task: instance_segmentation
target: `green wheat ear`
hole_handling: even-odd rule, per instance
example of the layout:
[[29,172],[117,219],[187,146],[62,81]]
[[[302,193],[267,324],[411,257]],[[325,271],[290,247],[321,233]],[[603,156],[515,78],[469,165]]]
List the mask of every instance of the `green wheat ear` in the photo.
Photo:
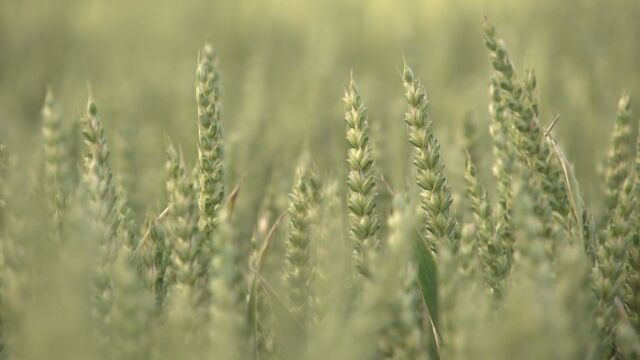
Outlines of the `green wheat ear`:
[[320,197],[318,218],[317,227],[312,234],[312,246],[314,258],[314,268],[312,277],[313,295],[311,310],[315,331],[319,331],[319,324],[323,323],[331,310],[330,306],[338,301],[341,288],[335,281],[339,276],[343,276],[343,263],[347,254],[344,250],[344,235],[343,212],[341,198],[339,191],[339,185],[337,181],[331,180],[323,184]]
[[395,208],[388,220],[390,232],[388,242],[390,256],[397,256],[400,260],[399,268],[397,272],[398,282],[400,288],[398,292],[394,312],[395,321],[386,331],[388,344],[394,359],[417,359],[427,357],[425,340],[426,334],[423,329],[421,310],[423,306],[419,291],[417,279],[417,266],[409,255],[412,249],[415,235],[415,222],[416,216],[411,211],[412,207],[403,196],[397,196],[394,201]]
[[619,195],[619,200],[614,208],[612,216],[597,246],[597,265],[594,269],[593,287],[597,298],[597,313],[596,322],[599,328],[602,351],[604,356],[616,354],[618,346],[615,339],[615,331],[619,325],[620,317],[615,302],[623,297],[626,277],[625,270],[626,262],[620,259],[628,260],[629,247],[635,225],[629,220],[635,208],[632,195],[634,176],[630,175],[625,180]]
[[196,93],[198,120],[198,145],[197,186],[193,188],[197,191],[199,215],[198,225],[201,232],[196,251],[197,269],[196,287],[198,291],[198,306],[205,310],[210,299],[209,275],[208,271],[212,254],[212,239],[217,223],[217,218],[222,206],[224,195],[223,140],[221,117],[222,108],[220,98],[220,88],[216,54],[211,44],[207,42],[199,52],[196,73]]
[[636,141],[636,156],[634,170],[635,183],[632,196],[633,200],[632,205],[635,206],[635,215],[631,221],[632,231],[633,234],[630,240],[629,249],[629,256],[626,269],[627,275],[625,289],[625,300],[629,310],[629,314],[632,324],[636,329],[640,329],[640,209],[638,209],[640,202],[640,133]]
[[131,250],[126,246],[122,246],[114,262],[111,272],[111,281],[113,302],[110,314],[109,325],[113,342],[110,351],[113,359],[143,359],[148,356],[152,349],[153,336],[155,328],[153,323],[154,305],[152,294],[147,291],[137,269],[137,264],[133,262]]
[[221,112],[219,75],[217,67],[217,57],[211,44],[206,43],[198,55],[198,63],[196,71],[196,95],[198,114],[198,157],[199,187],[200,191],[198,203],[200,212],[200,228],[208,232],[212,231],[215,227],[217,213],[222,203],[224,195],[224,181]]
[[146,286],[154,296],[157,310],[161,310],[163,306],[167,293],[168,277],[168,271],[170,259],[169,249],[167,245],[166,232],[161,221],[169,212],[171,208],[166,208],[157,218],[153,212],[149,213],[142,228],[140,243],[135,251],[139,254],[142,271]]
[[98,118],[98,110],[91,94],[87,104],[87,111],[83,120],[83,133],[87,150],[84,162],[84,187],[89,204],[89,210],[92,215],[95,229],[94,234],[99,245],[98,259],[92,285],[92,301],[94,317],[97,323],[98,339],[101,349],[107,349],[111,347],[112,337],[108,330],[109,317],[112,309],[112,294],[110,270],[118,248],[120,219],[117,209],[117,194],[109,161],[110,150],[107,144],[102,125]]
[[64,236],[64,213],[67,206],[68,186],[70,183],[70,173],[71,165],[69,162],[70,154],[68,149],[66,136],[62,119],[56,107],[55,100],[52,92],[49,88],[46,94],[42,111],[42,127],[44,162],[44,178],[48,200],[48,204],[52,217],[54,228],[53,238],[60,242]]
[[[5,282],[5,273],[6,269],[5,258],[5,246],[7,231],[7,216],[6,212],[8,192],[8,168],[9,168],[7,151],[5,145],[0,142],[0,305],[5,308],[6,299]],[[4,356],[6,351],[5,346],[6,341],[5,337],[6,317],[5,310],[0,315],[0,356]]]
[[504,245],[496,235],[493,224],[492,214],[486,190],[479,182],[476,173],[476,169],[469,154],[467,154],[466,164],[465,179],[467,183],[467,195],[471,202],[471,209],[473,213],[477,230],[475,234],[475,242],[482,266],[483,277],[490,290],[497,298],[501,297],[503,284],[502,283],[508,269],[508,255]]
[[222,359],[234,359],[241,360],[247,358],[247,348],[249,344],[248,331],[246,317],[246,291],[242,269],[242,257],[239,250],[239,244],[235,236],[234,230],[225,210],[220,215],[219,227],[214,235],[212,258],[210,262],[210,291],[212,295],[210,311],[211,324],[210,329],[210,338],[213,352]]
[[367,111],[361,98],[355,81],[352,77],[349,86],[345,93],[343,100],[345,107],[346,137],[348,145],[347,162],[349,167],[347,183],[348,187],[347,204],[349,211],[350,236],[353,242],[354,250],[353,255],[356,268],[363,276],[369,276],[370,271],[369,258],[372,252],[376,251],[380,244],[377,235],[380,223],[376,208],[376,168],[371,143],[369,137],[369,126],[367,118]]
[[289,232],[286,245],[285,254],[286,258],[283,279],[286,288],[291,314],[302,324],[306,324],[312,299],[310,284],[313,268],[311,252],[312,248],[311,240],[312,222],[313,213],[318,205],[318,180],[308,155],[303,155],[296,170],[295,181],[289,197],[289,205],[288,209],[289,219]]
[[2,238],[3,234],[6,233],[6,229],[7,225],[6,220],[6,210],[8,198],[8,181],[9,165],[8,152],[4,144],[0,143],[0,238]]
[[84,162],[84,180],[89,198],[99,223],[106,227],[108,232],[106,241],[109,242],[107,255],[111,258],[115,257],[116,242],[115,238],[120,226],[120,219],[117,207],[118,201],[116,187],[113,182],[113,176],[109,161],[110,150],[107,143],[102,124],[98,118],[98,109],[91,95],[87,104],[87,111],[83,121],[83,133],[87,150]]
[[505,107],[508,111],[509,127],[509,137],[520,161],[526,166],[525,173],[530,172],[531,176],[527,176],[527,185],[534,196],[535,212],[544,224],[545,236],[549,256],[553,255],[553,249],[558,245],[561,227],[565,225],[560,221],[569,215],[569,203],[561,165],[552,154],[552,150],[539,121],[539,107],[537,97],[537,80],[534,72],[530,69],[521,80],[517,79],[513,65],[503,40],[499,37],[491,23],[486,18],[483,25],[485,42],[493,69],[500,96]]
[[181,153],[177,151],[170,142],[167,146],[167,161],[165,166],[167,174],[166,188],[169,199],[170,214],[167,220],[167,238],[166,243],[169,256],[169,266],[166,283],[169,288],[170,297],[178,298],[187,303],[191,310],[195,312],[195,306],[197,295],[196,280],[200,271],[200,265],[197,259],[199,238],[197,220],[197,205],[192,181]]
[[490,133],[493,139],[493,144],[494,164],[492,168],[494,175],[497,180],[496,195],[496,205],[494,211],[495,231],[496,241],[504,246],[508,261],[509,266],[513,262],[514,244],[512,213],[513,213],[513,197],[512,174],[514,170],[514,160],[515,156],[512,144],[509,140],[509,124],[506,117],[506,111],[504,99],[501,95],[497,78],[495,77],[491,81],[490,90],[490,98],[489,113],[491,118]]
[[356,341],[353,346],[356,353],[361,352],[361,358],[416,359],[425,357],[422,331],[420,321],[420,314],[415,312],[421,304],[416,281],[416,266],[411,260],[410,252],[412,248],[415,231],[415,214],[411,211],[412,207],[407,205],[405,197],[397,196],[395,200],[396,207],[393,214],[389,219],[390,234],[384,250],[371,254],[371,271],[369,281],[363,283],[361,299],[350,322],[351,330]]
[[619,100],[617,114],[612,134],[612,144],[607,156],[605,171],[606,193],[606,204],[609,211],[612,212],[616,206],[622,186],[626,177],[630,174],[632,169],[634,152],[633,145],[633,137],[631,125],[631,106],[629,94],[623,94]]
[[421,205],[426,217],[426,236],[427,244],[434,253],[441,245],[449,246],[453,251],[457,251],[459,239],[459,233],[457,221],[450,212],[452,197],[447,180],[444,174],[444,164],[440,156],[440,146],[433,132],[433,124],[427,113],[429,103],[424,88],[409,66],[405,62],[402,76],[406,100],[408,105],[404,117],[407,126],[409,141],[413,148],[413,164],[416,171],[416,183],[420,189]]

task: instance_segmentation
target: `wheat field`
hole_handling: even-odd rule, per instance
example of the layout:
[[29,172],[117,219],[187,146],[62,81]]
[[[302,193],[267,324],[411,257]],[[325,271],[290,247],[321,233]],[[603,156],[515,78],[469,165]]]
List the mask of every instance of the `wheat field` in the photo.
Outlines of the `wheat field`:
[[519,6],[500,1],[330,1],[318,3],[228,1],[173,4],[168,2],[26,1],[0,4],[0,82],[0,359],[265,359],[640,359],[640,133],[634,89],[640,76],[639,5],[631,0],[613,3],[524,1]]

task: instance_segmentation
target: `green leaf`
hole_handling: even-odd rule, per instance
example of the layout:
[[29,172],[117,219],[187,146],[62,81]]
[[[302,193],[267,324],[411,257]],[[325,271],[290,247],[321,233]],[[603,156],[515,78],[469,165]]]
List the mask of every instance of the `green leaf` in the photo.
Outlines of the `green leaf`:
[[[438,300],[437,277],[437,267],[429,249],[425,241],[419,235],[414,238],[414,251],[418,267],[418,281],[422,297],[430,318],[433,331],[431,333],[430,344],[432,344],[430,351],[433,359],[438,359],[437,342],[436,338],[438,337],[440,325],[439,321]],[[416,234],[419,234],[416,230]]]

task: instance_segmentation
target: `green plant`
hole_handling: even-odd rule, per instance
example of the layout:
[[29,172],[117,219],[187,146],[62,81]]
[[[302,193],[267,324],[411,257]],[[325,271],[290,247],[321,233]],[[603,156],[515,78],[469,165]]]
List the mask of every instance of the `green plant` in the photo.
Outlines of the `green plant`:
[[349,168],[347,184],[349,189],[347,197],[347,205],[349,210],[350,226],[350,235],[354,245],[354,260],[359,272],[368,277],[370,272],[369,257],[380,245],[379,239],[376,237],[380,224],[376,209],[376,169],[369,134],[369,127],[367,117],[367,111],[364,105],[355,82],[352,78],[343,98],[345,106],[345,118],[347,126],[346,136],[349,147],[347,158]]
[[435,253],[440,246],[449,246],[453,252],[457,251],[459,238],[457,221],[450,212],[452,198],[448,184],[443,172],[444,166],[439,154],[440,146],[433,133],[433,123],[427,112],[428,102],[426,93],[419,80],[405,62],[402,76],[408,107],[404,117],[409,133],[409,141],[413,147],[413,163],[416,169],[416,181],[420,189],[421,205],[425,213],[426,229],[426,237],[429,246]]
[[[488,135],[483,137],[478,117],[468,116],[463,139],[468,148],[464,168],[441,152],[450,142],[437,139],[425,89],[417,74],[405,62],[402,72],[404,112],[412,174],[385,174],[394,170],[385,148],[393,148],[393,132],[382,125],[370,134],[369,114],[352,77],[343,97],[346,128],[346,181],[334,181],[343,175],[330,154],[303,151],[292,180],[288,154],[302,145],[261,142],[272,130],[249,109],[238,112],[252,117],[250,130],[240,125],[232,130],[251,134],[227,138],[222,131],[220,88],[215,52],[209,42],[200,50],[196,72],[197,156],[189,162],[189,152],[167,143],[165,195],[148,204],[144,215],[127,198],[145,199],[134,192],[144,188],[141,173],[131,166],[128,181],[118,181],[118,168],[111,166],[109,144],[92,95],[81,123],[86,151],[82,172],[83,182],[74,190],[74,141],[62,122],[49,91],[43,111],[44,177],[22,182],[28,163],[0,148],[0,358],[41,359],[284,359],[633,359],[640,357],[639,319],[640,205],[640,135],[634,150],[629,96],[621,97],[607,164],[603,202],[586,201],[579,187],[583,182],[550,131],[558,118],[545,130],[541,122],[536,75],[531,69],[517,76],[510,55],[492,25],[485,19],[484,32],[491,63]],[[483,178],[483,148],[493,150],[493,177]],[[592,221],[590,213],[602,204],[604,221]],[[277,96],[271,101],[257,101],[268,116]],[[268,158],[265,148],[273,146],[281,156]],[[375,136],[384,137],[384,147],[374,148]],[[223,167],[223,139],[230,153]],[[225,180],[238,185],[225,193]],[[379,169],[374,156],[387,158]],[[244,87],[251,89],[251,75]]]

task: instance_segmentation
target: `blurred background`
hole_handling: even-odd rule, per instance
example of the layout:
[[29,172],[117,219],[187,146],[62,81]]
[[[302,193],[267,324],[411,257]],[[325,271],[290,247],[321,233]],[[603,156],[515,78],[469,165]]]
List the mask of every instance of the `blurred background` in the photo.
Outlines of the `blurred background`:
[[272,0],[197,1],[119,0],[4,0],[0,2],[0,138],[22,162],[38,163],[40,155],[40,111],[47,85],[56,93],[64,117],[71,125],[82,116],[90,82],[112,150],[112,164],[129,191],[132,203],[140,217],[146,207],[163,204],[165,145],[167,135],[182,147],[193,165],[196,155],[195,65],[198,50],[208,38],[218,50],[223,90],[225,138],[228,183],[233,186],[242,176],[252,195],[240,198],[239,209],[254,209],[269,187],[287,193],[297,158],[302,150],[309,150],[322,173],[342,179],[345,172],[345,145],[341,97],[352,71],[369,110],[378,161],[391,186],[404,187],[408,180],[410,162],[403,117],[404,105],[400,72],[403,55],[421,77],[431,100],[431,112],[453,189],[462,192],[463,146],[476,146],[481,177],[491,185],[491,152],[487,110],[490,69],[482,39],[481,18],[488,15],[507,43],[518,72],[531,65],[538,74],[543,124],[549,124],[557,112],[563,116],[553,132],[575,166],[588,203],[598,204],[598,168],[604,159],[619,97],[624,90],[636,95],[640,76],[640,2],[636,0],[511,1],[483,0],[334,0],[312,1]]

